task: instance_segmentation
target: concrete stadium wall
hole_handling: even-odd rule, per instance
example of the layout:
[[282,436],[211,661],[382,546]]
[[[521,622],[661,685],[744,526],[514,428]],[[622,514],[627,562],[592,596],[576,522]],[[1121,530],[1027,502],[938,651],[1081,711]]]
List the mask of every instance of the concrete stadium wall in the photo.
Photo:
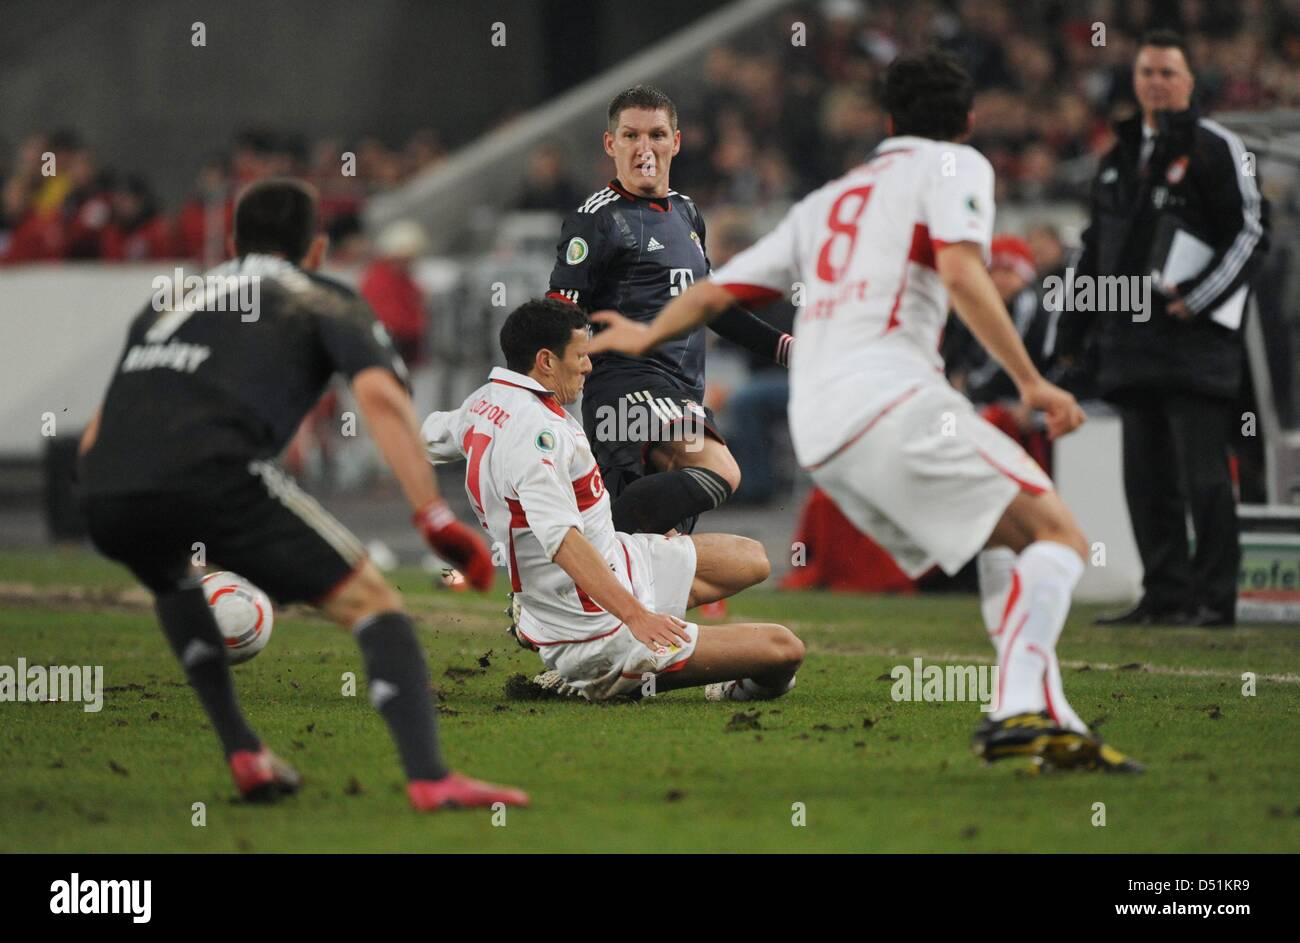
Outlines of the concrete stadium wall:
[[[43,453],[42,416],[52,412],[58,436],[83,428],[103,398],[115,364],[122,351],[129,323],[151,299],[153,278],[186,263],[161,263],[102,265],[95,263],[70,263],[0,268],[0,391],[0,459],[34,460]],[[326,268],[326,273],[349,282],[355,281],[355,272]]]
[[7,458],[36,458],[43,452],[42,415],[53,413],[57,435],[83,427],[102,398],[123,343],[128,323],[150,298],[152,278],[160,272],[157,265],[126,265],[107,267],[91,264],[63,264],[0,269],[0,375],[5,393],[0,398],[0,456]]

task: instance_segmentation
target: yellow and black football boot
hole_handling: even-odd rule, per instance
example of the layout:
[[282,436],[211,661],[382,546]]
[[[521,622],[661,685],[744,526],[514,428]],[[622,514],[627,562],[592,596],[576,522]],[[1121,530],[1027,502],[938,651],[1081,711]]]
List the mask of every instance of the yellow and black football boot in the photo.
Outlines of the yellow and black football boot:
[[1109,773],[1139,774],[1145,772],[1145,766],[1103,741],[1095,731],[1090,731],[1084,736],[1085,742],[1080,748],[1068,743],[1048,743],[1035,760],[1042,771],[1069,770],[1102,771]]
[[1003,759],[1019,757],[1035,760],[1049,752],[1059,764],[1080,751],[1095,756],[1096,750],[1089,735],[1060,726],[1046,711],[1017,714],[1000,720],[986,718],[972,737],[972,751],[987,763]]

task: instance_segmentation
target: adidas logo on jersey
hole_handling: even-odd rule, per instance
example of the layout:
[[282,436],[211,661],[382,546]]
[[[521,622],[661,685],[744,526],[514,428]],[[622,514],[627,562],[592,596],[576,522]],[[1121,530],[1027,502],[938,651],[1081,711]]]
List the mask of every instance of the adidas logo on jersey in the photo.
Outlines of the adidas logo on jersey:
[[659,242],[653,235],[646,246],[646,252],[652,252],[665,248],[663,244]]

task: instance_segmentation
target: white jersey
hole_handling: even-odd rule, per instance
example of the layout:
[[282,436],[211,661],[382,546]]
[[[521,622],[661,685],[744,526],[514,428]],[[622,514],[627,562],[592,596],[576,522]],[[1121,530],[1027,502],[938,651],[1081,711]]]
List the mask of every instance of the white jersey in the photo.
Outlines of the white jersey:
[[948,296],[935,268],[935,247],[956,242],[977,243],[987,259],[994,221],[994,173],[986,158],[969,146],[904,135],[885,140],[863,165],[817,190],[792,207],[778,227],[710,276],[744,302],[759,302],[790,294],[798,306],[791,369],[790,427],[797,458],[804,468],[815,468],[858,435],[895,400],[922,385],[945,382],[938,347],[949,309]]
[[548,643],[583,639],[617,627],[620,621],[602,609],[552,560],[569,529],[576,528],[608,563],[625,587],[631,590],[630,562],[624,546],[615,538],[609,498],[589,444],[580,424],[561,407],[554,395],[531,378],[503,368],[495,368],[488,383],[473,392],[456,411],[431,413],[421,430],[432,463],[467,459],[466,490],[478,519],[490,535],[494,553],[504,553],[514,589],[522,603],[521,627],[530,638]]

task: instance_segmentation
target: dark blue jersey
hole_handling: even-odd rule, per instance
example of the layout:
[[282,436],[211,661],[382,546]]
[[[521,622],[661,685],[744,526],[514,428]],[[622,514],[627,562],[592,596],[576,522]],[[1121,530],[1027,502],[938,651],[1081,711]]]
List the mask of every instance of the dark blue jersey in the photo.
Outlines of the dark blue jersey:
[[[628,192],[616,180],[595,193],[567,217],[557,249],[557,260],[550,279],[550,295],[567,299],[588,311],[612,309],[636,321],[649,322],[673,299],[711,271],[705,248],[705,225],[697,206],[688,197],[671,190],[666,198],[643,198]],[[647,371],[661,376],[666,382],[699,401],[704,393],[705,337],[702,328],[658,347],[644,359],[608,353],[593,359],[593,371],[585,383],[589,392],[620,387],[633,376],[643,385]]]

